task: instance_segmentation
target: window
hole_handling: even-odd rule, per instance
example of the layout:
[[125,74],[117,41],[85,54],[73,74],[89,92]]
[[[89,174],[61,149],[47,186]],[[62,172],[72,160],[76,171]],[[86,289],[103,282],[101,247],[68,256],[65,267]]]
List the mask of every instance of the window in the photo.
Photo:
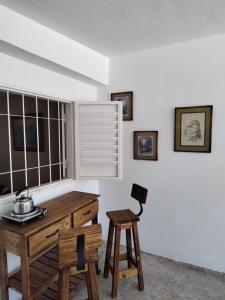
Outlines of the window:
[[72,126],[72,104],[67,102],[41,97],[37,95],[16,92],[8,90],[0,89],[0,196],[13,193],[23,186],[35,187],[72,177],[73,177],[73,149],[72,137],[68,138],[68,134],[71,134]]
[[[122,179],[122,106],[121,102],[77,102],[75,106],[75,116],[72,102],[64,101],[23,92],[0,88],[0,196],[11,194],[26,185],[30,187],[37,187],[68,178],[83,179]],[[75,154],[76,159],[74,161],[74,149],[76,149]]]

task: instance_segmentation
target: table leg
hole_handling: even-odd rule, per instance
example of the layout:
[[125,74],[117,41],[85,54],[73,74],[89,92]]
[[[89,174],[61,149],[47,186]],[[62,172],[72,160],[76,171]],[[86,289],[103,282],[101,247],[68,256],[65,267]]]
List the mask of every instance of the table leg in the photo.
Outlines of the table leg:
[[[96,268],[96,274],[99,275],[101,274],[101,269],[99,267],[98,262],[95,264]],[[92,225],[97,224],[98,224],[98,213],[92,220]]]
[[28,255],[27,242],[25,238],[21,243],[22,248],[21,251],[21,268],[22,286],[22,299],[25,300],[30,300],[31,296],[30,281],[29,262]]
[[0,263],[1,269],[1,299],[4,300],[9,300],[8,287],[8,275],[7,258],[7,254],[5,248],[4,249],[3,235],[4,234],[0,233]]

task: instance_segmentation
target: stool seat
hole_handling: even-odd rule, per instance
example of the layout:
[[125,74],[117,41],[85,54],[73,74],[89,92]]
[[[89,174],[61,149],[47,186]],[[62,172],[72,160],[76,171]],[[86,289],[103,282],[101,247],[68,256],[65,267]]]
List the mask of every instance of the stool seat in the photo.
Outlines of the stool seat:
[[114,225],[120,225],[128,223],[138,222],[140,220],[138,216],[137,216],[129,209],[126,209],[122,210],[112,211],[106,212],[106,214],[110,220],[113,224]]

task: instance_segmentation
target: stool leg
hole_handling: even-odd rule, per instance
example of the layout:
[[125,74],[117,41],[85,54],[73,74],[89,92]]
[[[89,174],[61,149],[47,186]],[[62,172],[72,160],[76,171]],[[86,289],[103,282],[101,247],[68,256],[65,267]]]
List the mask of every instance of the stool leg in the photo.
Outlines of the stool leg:
[[88,300],[99,300],[98,286],[97,283],[96,272],[95,263],[93,262],[89,262],[88,265],[88,271],[86,273],[87,290],[88,292]]
[[112,290],[112,298],[114,298],[118,295],[117,294],[119,279],[119,273],[120,249],[120,242],[121,230],[121,226],[119,225],[117,226],[116,226],[114,250],[113,268],[113,273]]
[[131,229],[126,229],[126,238],[127,252],[127,256],[128,268],[131,268],[132,266],[131,258],[132,254],[131,236]]
[[104,278],[108,278],[109,274],[109,261],[110,263],[112,249],[113,239],[114,226],[113,226],[112,222],[110,222],[109,227],[108,234],[107,245],[105,261],[104,272]]
[[137,222],[134,222],[133,225],[132,230],[133,228],[133,235],[134,245],[135,253],[136,263],[138,271],[138,278],[139,290],[144,290],[144,284],[143,273],[141,259],[140,247],[139,240],[138,231]]
[[58,300],[69,300],[69,283],[70,269],[68,268],[64,268],[66,269],[61,270],[59,274],[59,287],[58,296]]

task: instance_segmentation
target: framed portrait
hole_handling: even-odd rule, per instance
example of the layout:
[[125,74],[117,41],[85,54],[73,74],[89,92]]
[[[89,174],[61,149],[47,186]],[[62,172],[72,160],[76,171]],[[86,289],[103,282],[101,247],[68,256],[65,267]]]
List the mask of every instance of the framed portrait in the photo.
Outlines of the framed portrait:
[[[13,149],[15,151],[24,151],[24,144],[23,117],[12,116],[11,118]],[[36,118],[32,118],[26,117],[25,123],[26,143],[26,150],[28,151],[32,151],[37,152],[37,129]],[[43,120],[39,118],[38,122],[39,126],[39,151],[42,152],[44,151],[44,137],[43,124]]]
[[129,121],[133,120],[133,92],[131,91],[128,92],[114,93],[111,94],[111,101],[122,101],[123,103],[123,121]]
[[213,105],[207,106],[185,107],[175,108],[175,125],[174,148],[175,151],[188,152],[205,152],[210,153],[211,151],[212,122],[212,117]]
[[141,160],[158,160],[158,131],[135,131],[134,134],[134,159]]

